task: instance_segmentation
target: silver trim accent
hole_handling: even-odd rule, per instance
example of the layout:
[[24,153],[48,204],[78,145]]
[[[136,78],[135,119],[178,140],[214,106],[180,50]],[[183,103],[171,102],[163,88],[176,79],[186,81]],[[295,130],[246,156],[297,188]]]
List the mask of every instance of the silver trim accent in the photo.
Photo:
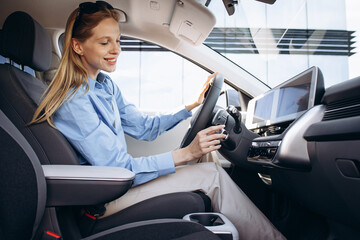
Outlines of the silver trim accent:
[[272,185],[272,180],[270,175],[262,174],[263,173],[258,173],[259,178],[267,185],[270,185],[268,186]]
[[297,161],[306,163],[310,163],[310,160],[307,149],[307,141],[303,137],[304,134],[308,127],[313,124],[321,121],[324,115],[326,107],[322,105],[317,105],[309,110],[303,115],[291,126],[289,128],[282,140],[281,144],[278,149],[276,156],[275,154],[275,159],[279,158],[280,159],[288,159],[293,161]]
[[190,216],[195,215],[215,215],[219,216],[224,223],[223,225],[213,226],[205,226],[206,228],[216,234],[231,234],[233,240],[238,240],[239,238],[239,234],[233,223],[224,215],[220,213],[212,212],[202,212],[198,213],[192,213],[188,214],[183,217],[184,220],[191,221],[190,218]]
[[68,180],[91,181],[130,181],[134,179],[135,175],[134,173],[124,168],[116,167],[94,166],[69,165],[42,165],[44,173],[46,179],[53,180]]
[[127,181],[127,179],[123,180],[125,179],[107,178],[95,178],[87,177],[89,178],[73,177],[61,177],[55,176],[57,177],[53,177],[49,176],[51,177],[46,177],[46,179],[51,180],[70,180],[87,181],[117,181],[121,182],[123,181]]
[[232,235],[232,233],[228,231],[213,231],[214,234],[223,234]]
[[252,147],[262,147],[266,148],[271,147],[276,147],[280,146],[281,142],[281,140],[276,140],[274,141],[258,141],[258,142],[256,141],[252,142]]

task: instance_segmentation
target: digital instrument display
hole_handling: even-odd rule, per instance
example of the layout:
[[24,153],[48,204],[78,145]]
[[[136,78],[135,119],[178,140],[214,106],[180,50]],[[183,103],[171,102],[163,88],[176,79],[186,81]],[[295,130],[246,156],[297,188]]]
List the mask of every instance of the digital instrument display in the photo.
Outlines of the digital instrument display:
[[249,101],[246,125],[248,129],[253,129],[261,127],[275,125],[278,123],[290,121],[295,119],[310,108],[320,102],[322,93],[324,92],[324,86],[322,74],[319,68],[313,67],[305,71],[261,95]]

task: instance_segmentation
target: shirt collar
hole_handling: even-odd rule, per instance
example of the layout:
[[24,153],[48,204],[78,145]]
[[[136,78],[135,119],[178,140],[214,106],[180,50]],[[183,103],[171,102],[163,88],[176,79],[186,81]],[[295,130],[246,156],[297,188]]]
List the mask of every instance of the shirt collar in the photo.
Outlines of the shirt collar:
[[101,86],[102,84],[108,77],[107,75],[101,72],[97,75],[97,77],[95,81],[94,79],[89,77],[88,80],[89,88],[90,90],[94,90],[95,86],[97,85]]
[[99,75],[98,73],[96,81],[100,83],[100,84],[105,81],[105,80],[107,77],[107,75],[101,72],[99,72]]

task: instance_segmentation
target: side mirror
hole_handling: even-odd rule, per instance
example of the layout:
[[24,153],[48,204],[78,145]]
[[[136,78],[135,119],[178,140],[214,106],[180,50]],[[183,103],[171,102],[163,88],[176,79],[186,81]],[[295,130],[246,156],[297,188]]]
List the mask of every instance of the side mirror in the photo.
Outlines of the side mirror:
[[239,95],[238,91],[237,91],[233,89],[229,89],[225,91],[226,98],[226,102],[227,106],[233,106],[239,111],[241,111],[241,104]]

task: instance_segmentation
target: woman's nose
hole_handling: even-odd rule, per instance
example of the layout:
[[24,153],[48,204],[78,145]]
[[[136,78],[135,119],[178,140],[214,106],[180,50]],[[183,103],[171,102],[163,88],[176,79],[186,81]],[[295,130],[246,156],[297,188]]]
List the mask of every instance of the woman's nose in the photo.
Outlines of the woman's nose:
[[112,44],[112,46],[111,53],[116,54],[120,54],[121,50],[121,48],[120,43],[116,42]]

